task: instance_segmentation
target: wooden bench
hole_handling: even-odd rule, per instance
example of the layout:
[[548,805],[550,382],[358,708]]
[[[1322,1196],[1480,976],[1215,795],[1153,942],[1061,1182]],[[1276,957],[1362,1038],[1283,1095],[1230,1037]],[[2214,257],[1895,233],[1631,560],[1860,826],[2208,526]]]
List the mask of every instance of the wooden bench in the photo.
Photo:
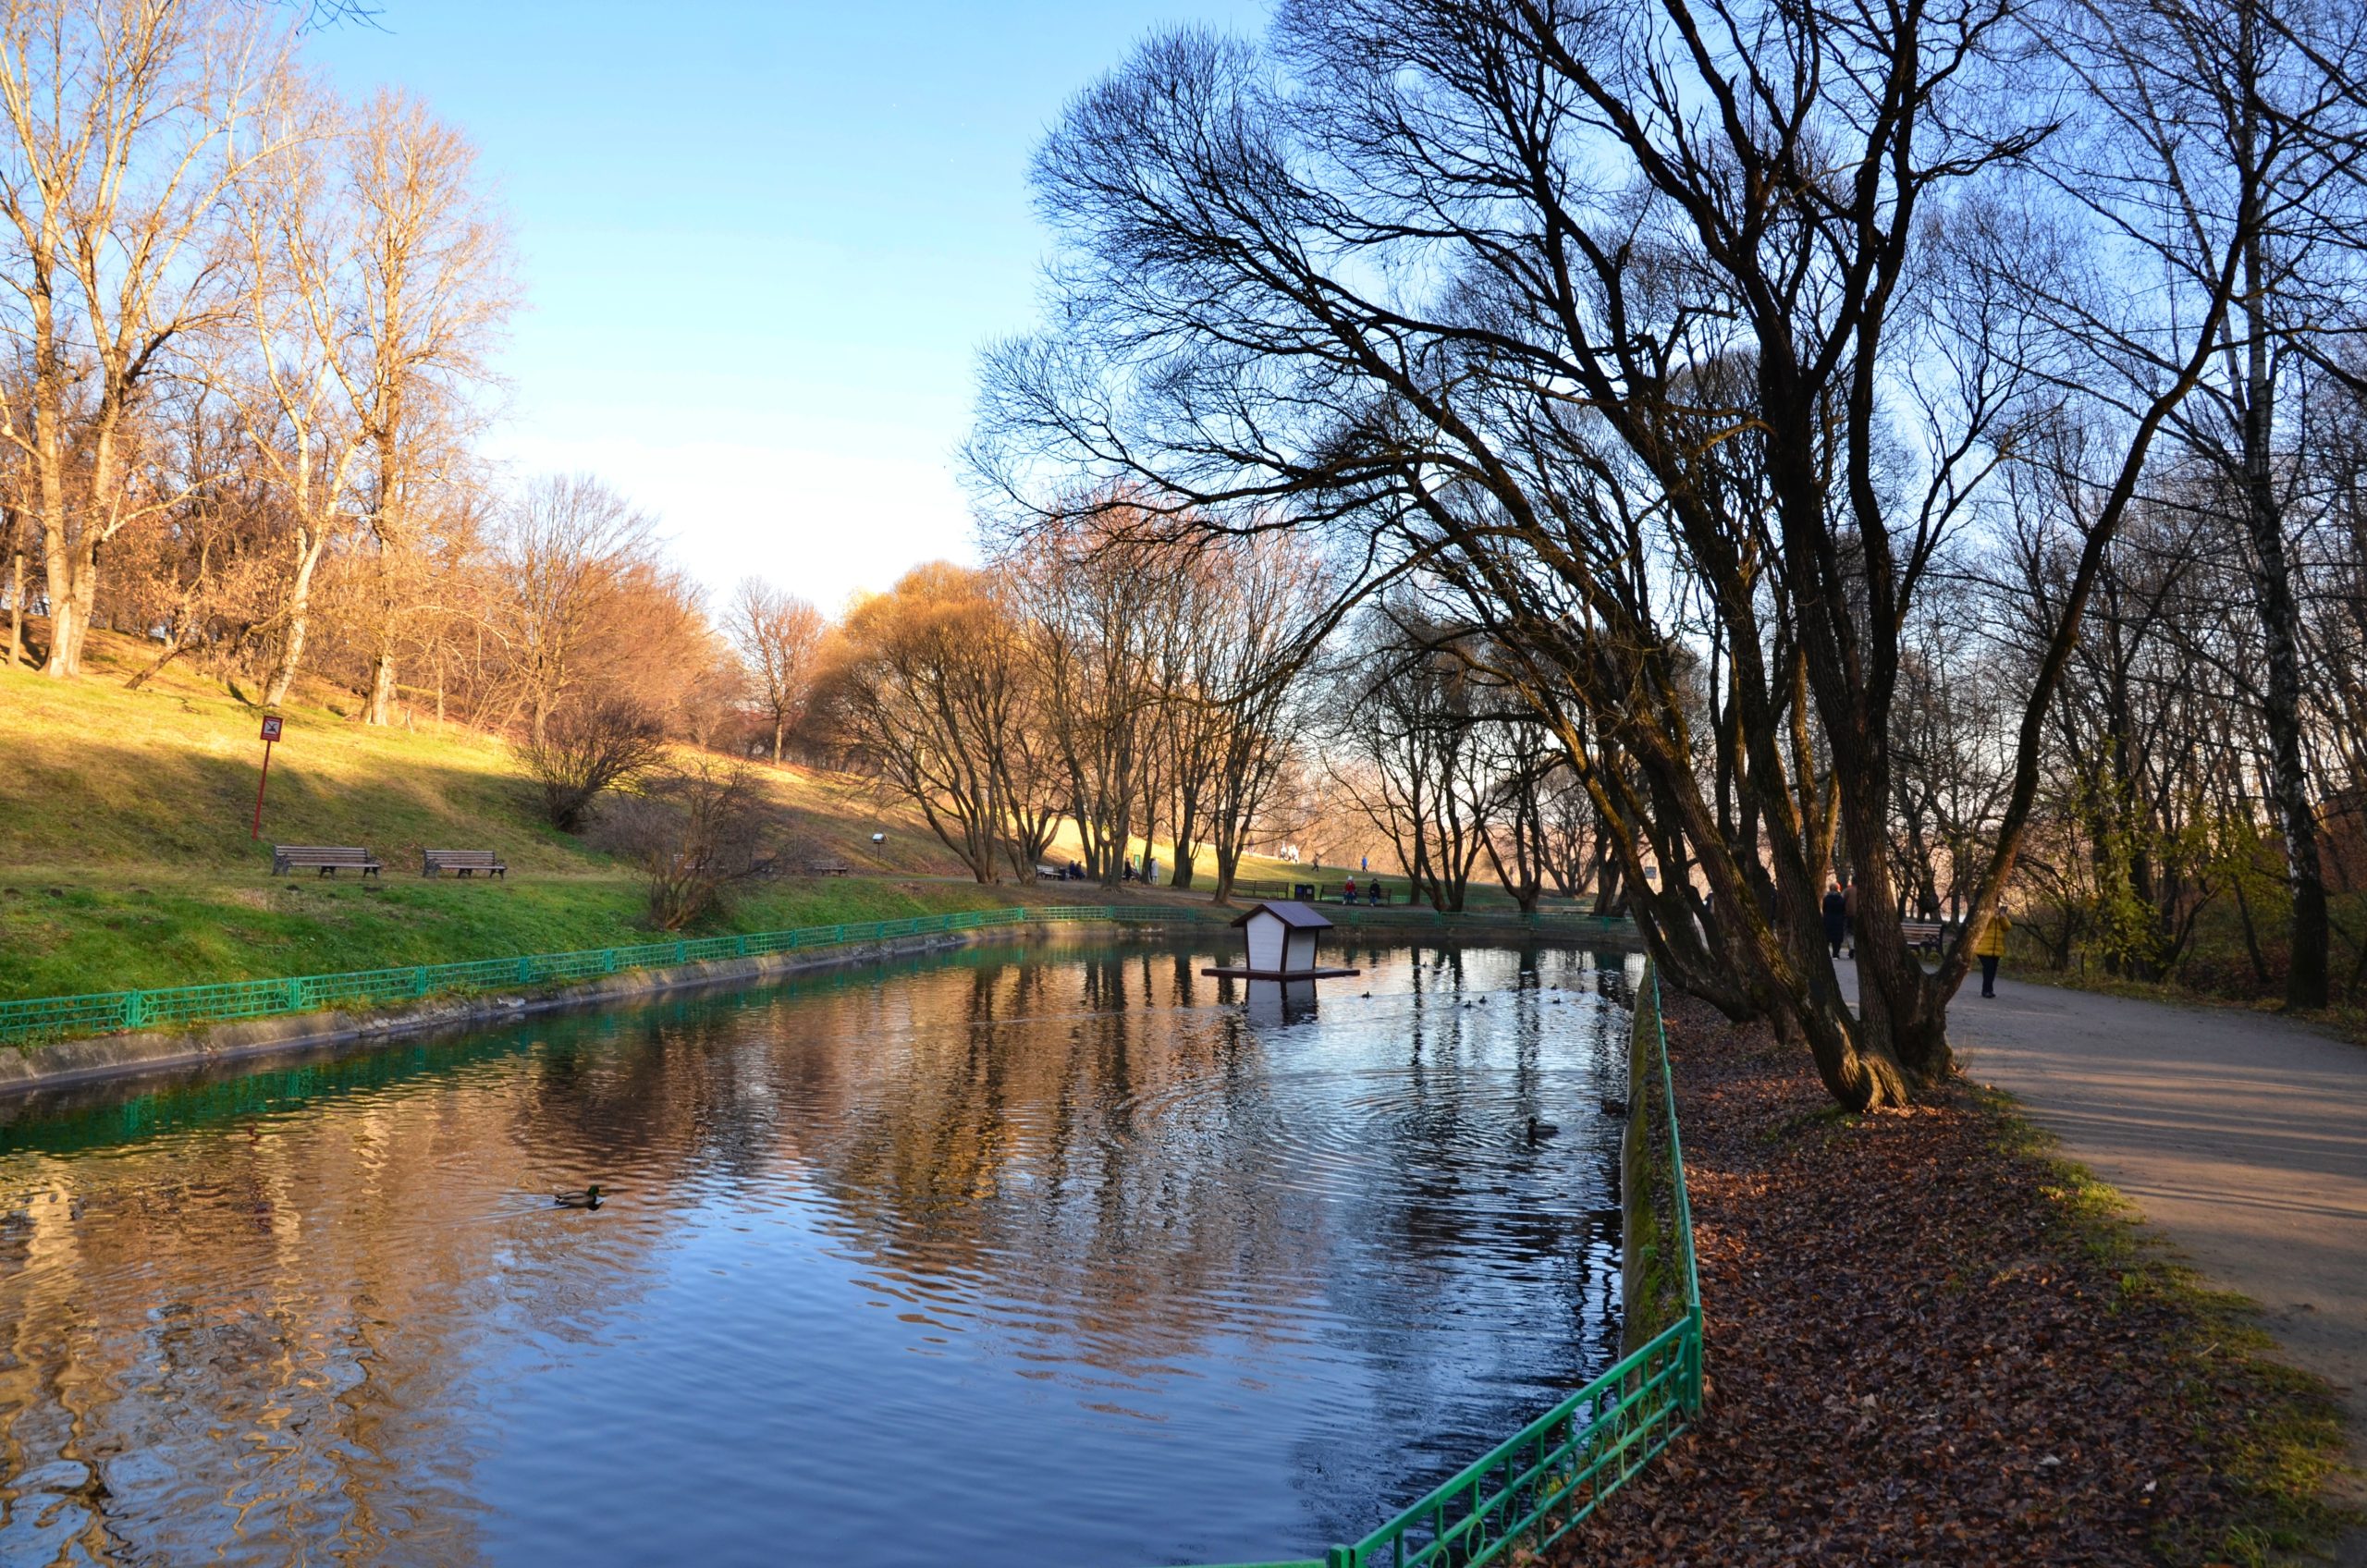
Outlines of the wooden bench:
[[340,869],[357,869],[364,877],[378,875],[382,864],[364,848],[357,846],[300,846],[274,844],[272,875],[286,875],[300,867],[314,867],[322,876],[333,876]]
[[1900,925],[1901,933],[1907,946],[1911,949],[1926,950],[1937,955],[1944,943],[1944,924],[1937,921],[1901,920]]
[[851,875],[851,867],[844,862],[811,861],[806,864],[805,870],[809,876],[842,876]]
[[435,877],[448,869],[464,878],[480,873],[506,878],[506,863],[500,860],[494,851],[486,850],[448,850],[423,849],[423,877]]

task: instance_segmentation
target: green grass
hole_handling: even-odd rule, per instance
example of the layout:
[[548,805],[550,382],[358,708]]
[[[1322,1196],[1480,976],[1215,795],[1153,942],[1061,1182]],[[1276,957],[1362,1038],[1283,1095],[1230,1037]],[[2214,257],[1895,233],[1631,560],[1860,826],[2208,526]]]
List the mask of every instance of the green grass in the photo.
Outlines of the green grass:
[[[505,742],[455,726],[365,729],[333,688],[300,692],[271,764],[263,838],[249,837],[261,749],[257,710],[201,673],[172,668],[147,691],[127,692],[117,678],[141,660],[129,640],[96,635],[92,677],[58,683],[24,668],[0,670],[0,997],[35,997],[351,970],[610,946],[651,939],[641,886],[630,868],[539,820],[534,792]],[[858,875],[752,884],[695,934],[718,934],[996,907],[1049,897],[1052,888],[975,886],[913,814],[879,803],[852,780],[801,769],[760,769],[761,783],[805,855],[847,863]],[[386,864],[383,881],[269,875],[272,841],[365,844]],[[424,846],[496,849],[512,868],[507,880],[423,880],[414,874]]]
[[[0,888],[0,996],[32,997],[356,970],[611,946],[651,939],[639,883],[623,875],[495,882],[387,878],[383,886],[343,879],[173,879],[151,875],[135,883],[26,881],[12,875]],[[693,935],[728,934],[1003,906],[1023,900],[1017,888],[848,877],[791,881],[751,890]]]
[[2167,1538],[2156,1543],[2167,1561],[2263,1568],[2315,1553],[2356,1518],[2328,1501],[2328,1487],[2346,1465],[2342,1410],[2326,1382],[2275,1359],[2273,1340],[2258,1326],[2258,1305],[2242,1295],[2206,1288],[2194,1271],[2168,1258],[2121,1193],[2058,1153],[2055,1139],[2028,1119],[2013,1097],[1996,1090],[1971,1089],[2004,1148],[2037,1165],[2045,1176],[2039,1192],[2088,1256],[2116,1275],[2122,1302],[2147,1300],[2167,1305],[2181,1332],[2160,1352],[2184,1369],[2196,1401],[2191,1439],[2211,1460],[2226,1484],[2235,1516],[2214,1539]]
[[1674,1148],[1663,1134],[1671,1118],[1661,1066],[1662,1036],[1652,998],[1657,994],[1648,981],[1632,1011],[1629,1046],[1630,1113],[1622,1142],[1623,1227],[1623,1301],[1629,1316],[1623,1325],[1622,1353],[1630,1354],[1683,1317],[1691,1308],[1686,1293],[1686,1239],[1676,1226]]
[[[299,685],[271,761],[262,837],[250,837],[260,762],[259,708],[202,671],[175,665],[141,692],[121,684],[149,655],[130,638],[93,633],[86,678],[59,683],[23,668],[0,670],[0,998],[39,997],[364,969],[622,945],[651,939],[641,887],[630,868],[541,820],[534,789],[504,741],[423,717],[376,729],[360,725],[352,694],[325,684]],[[854,876],[793,876],[748,888],[695,936],[924,914],[1033,901],[1092,902],[1100,895],[1089,884],[975,885],[913,811],[878,800],[856,779],[803,768],[757,769],[761,788],[791,834],[792,869],[808,858],[845,863]],[[383,881],[269,875],[272,842],[365,845],[386,864]],[[507,881],[424,881],[415,874],[424,846],[497,850],[511,867]],[[1249,857],[1243,877],[1338,882],[1346,873]],[[1474,911],[1510,907],[1500,889],[1473,885]],[[1213,855],[1201,861],[1197,900],[1212,887]]]
[[[195,676],[129,692],[104,673],[61,683],[22,669],[0,669],[0,747],[11,764],[0,776],[0,875],[141,870],[266,874],[271,842],[364,844],[395,873],[416,870],[422,846],[496,849],[520,876],[616,872],[615,862],[541,820],[534,790],[506,742],[452,725],[368,729],[343,713],[333,692],[288,704],[285,739],[273,751],[261,839],[250,838],[262,753],[257,710]],[[767,795],[816,852],[865,870],[926,875],[958,873],[960,867],[913,814],[871,801],[852,781],[804,769],[758,770]],[[121,639],[98,638],[101,669],[129,662]]]

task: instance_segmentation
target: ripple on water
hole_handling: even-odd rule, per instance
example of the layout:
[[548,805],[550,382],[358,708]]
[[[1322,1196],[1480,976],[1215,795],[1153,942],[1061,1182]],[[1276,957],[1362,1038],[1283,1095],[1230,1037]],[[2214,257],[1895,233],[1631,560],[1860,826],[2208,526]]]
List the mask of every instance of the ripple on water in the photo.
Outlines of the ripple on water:
[[[1616,1339],[1617,1124],[1594,1109],[1624,1072],[1624,968],[1573,950],[1359,949],[1369,996],[1328,989],[1313,1017],[1258,1027],[1187,951],[971,955],[952,964],[558,1020],[129,1100],[93,1096],[0,1127],[0,1311],[17,1329],[0,1369],[0,1561],[45,1560],[97,1529],[123,1557],[147,1561],[740,1562],[1111,1563],[1302,1553],[1360,1531],[1607,1361]],[[598,1211],[555,1208],[549,1194],[595,1181],[611,1195]]]

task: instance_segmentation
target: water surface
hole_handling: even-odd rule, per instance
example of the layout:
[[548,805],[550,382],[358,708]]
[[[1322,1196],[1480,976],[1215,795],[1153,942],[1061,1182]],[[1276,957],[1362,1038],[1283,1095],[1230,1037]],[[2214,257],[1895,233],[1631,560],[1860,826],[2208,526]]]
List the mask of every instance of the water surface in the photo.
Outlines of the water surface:
[[[1091,1568],[1306,1554],[1366,1530],[1610,1361],[1617,1332],[1616,1123],[1599,1106],[1620,1090],[1629,957],[1572,949],[1360,949],[1363,979],[1329,983],[1313,1012],[1240,1006],[1236,986],[1197,976],[1211,952],[1144,948],[975,949],[956,959],[477,1033],[240,1077],[0,1109],[0,1562],[1072,1565]],[[616,1194],[597,1213],[555,1209],[550,1192],[596,1180]]]

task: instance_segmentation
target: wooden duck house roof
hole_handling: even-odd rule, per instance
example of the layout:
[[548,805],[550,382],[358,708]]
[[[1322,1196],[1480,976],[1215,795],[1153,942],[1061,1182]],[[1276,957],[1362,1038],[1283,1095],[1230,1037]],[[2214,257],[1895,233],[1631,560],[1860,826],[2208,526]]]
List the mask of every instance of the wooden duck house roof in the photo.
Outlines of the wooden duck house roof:
[[1264,900],[1231,923],[1235,927],[1244,926],[1261,914],[1270,914],[1282,920],[1287,926],[1296,929],[1330,929],[1333,923],[1306,903],[1294,900]]

